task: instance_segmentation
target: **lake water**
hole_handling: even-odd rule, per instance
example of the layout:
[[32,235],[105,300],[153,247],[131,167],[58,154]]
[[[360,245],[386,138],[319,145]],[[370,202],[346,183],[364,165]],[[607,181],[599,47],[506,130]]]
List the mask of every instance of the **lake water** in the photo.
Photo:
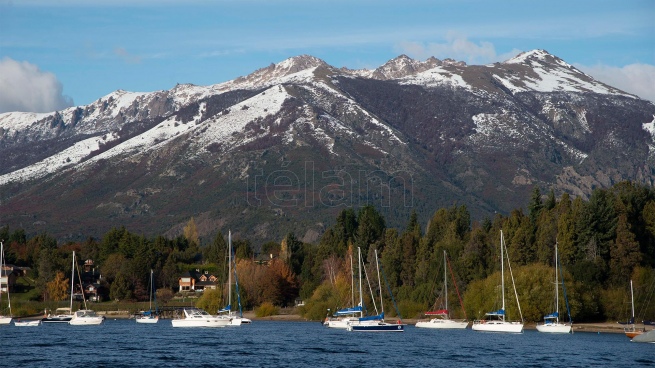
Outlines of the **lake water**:
[[66,324],[47,324],[37,327],[16,327],[12,325],[0,327],[0,366],[5,367],[184,367],[410,367],[588,367],[592,366],[617,367],[655,366],[655,344],[632,343],[623,334],[593,333],[553,336],[530,330],[518,335],[475,332],[469,329],[458,331],[435,331],[407,326],[405,333],[359,333],[325,328],[317,322],[291,322],[257,321],[250,325],[212,329],[195,328],[173,329],[170,320],[161,320],[155,325],[138,324],[133,320],[108,320],[101,326],[70,326]]

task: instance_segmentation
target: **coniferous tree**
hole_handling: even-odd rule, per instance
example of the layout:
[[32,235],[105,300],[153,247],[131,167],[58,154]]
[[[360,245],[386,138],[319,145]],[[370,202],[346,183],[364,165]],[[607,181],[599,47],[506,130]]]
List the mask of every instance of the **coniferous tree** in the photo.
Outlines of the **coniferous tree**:
[[543,208],[544,208],[541,196],[541,192],[538,186],[535,186],[533,190],[531,199],[528,208],[530,220],[535,224]]
[[616,233],[616,239],[611,243],[610,256],[610,266],[611,278],[615,285],[625,284],[631,276],[633,270],[639,263],[641,259],[641,255],[639,249],[639,245],[635,238],[634,234],[630,231],[626,214],[620,214],[618,218]]

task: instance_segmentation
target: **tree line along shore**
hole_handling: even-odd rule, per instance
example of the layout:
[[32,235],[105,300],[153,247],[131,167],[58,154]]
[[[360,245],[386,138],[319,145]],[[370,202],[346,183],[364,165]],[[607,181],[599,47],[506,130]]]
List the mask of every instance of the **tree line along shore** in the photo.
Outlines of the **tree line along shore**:
[[[302,301],[296,312],[302,320],[323,320],[328,310],[351,306],[357,266],[357,249],[361,250],[365,273],[375,275],[375,251],[379,257],[384,287],[393,292],[384,301],[390,317],[401,316],[409,320],[422,318],[423,312],[439,305],[443,298],[443,252],[448,254],[457,288],[448,287],[451,315],[455,318],[479,319],[486,312],[497,309],[500,279],[498,244],[503,231],[524,318],[527,323],[538,322],[553,309],[554,249],[558,247],[570,311],[576,326],[600,326],[609,332],[616,321],[627,321],[630,317],[630,280],[634,286],[635,316],[637,320],[655,320],[655,304],[652,300],[655,281],[655,192],[651,187],[624,181],[606,189],[595,189],[588,199],[550,192],[544,195],[536,186],[525,208],[518,208],[505,215],[473,220],[465,205],[437,209],[426,225],[419,222],[415,213],[411,213],[404,228],[389,228],[375,207],[344,208],[316,244],[303,243],[291,232],[278,241],[273,240],[254,246],[250,239],[242,235],[232,241],[241,307],[246,310],[292,307]],[[63,304],[68,295],[71,255],[74,250],[84,260],[93,260],[93,272],[98,272],[100,285],[106,291],[106,301],[97,305],[125,302],[141,303],[147,301],[150,270],[154,270],[158,302],[164,305],[180,300],[179,277],[186,272],[198,270],[216,275],[216,290],[206,290],[194,300],[196,306],[214,310],[225,305],[228,275],[227,239],[220,228],[210,242],[200,243],[194,221],[190,219],[182,234],[174,238],[134,234],[124,227],[113,228],[100,237],[60,244],[46,233],[28,235],[21,229],[0,228],[0,239],[4,239],[6,263],[29,269],[29,276],[20,280],[11,295],[14,314],[33,315],[42,311],[44,306]],[[506,313],[515,319],[519,317],[516,306],[509,302]],[[364,295],[364,305],[373,306],[370,295]],[[464,307],[459,307],[457,291]],[[3,298],[1,308],[7,307]]]

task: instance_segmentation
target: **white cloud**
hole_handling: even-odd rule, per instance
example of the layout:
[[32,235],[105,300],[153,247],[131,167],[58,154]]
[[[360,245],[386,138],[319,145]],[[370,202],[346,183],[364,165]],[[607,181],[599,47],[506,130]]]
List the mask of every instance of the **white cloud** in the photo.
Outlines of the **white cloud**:
[[636,63],[620,67],[616,67],[599,64],[594,66],[574,65],[587,74],[604,83],[640,97],[647,100],[655,102],[655,65],[643,64]]
[[413,58],[424,59],[433,56],[441,59],[450,58],[457,60],[462,60],[470,64],[485,64],[499,61],[503,61],[517,55],[521,51],[516,49],[504,54],[498,54],[495,49],[492,43],[483,41],[478,44],[469,40],[464,35],[451,31],[446,34],[446,43],[435,43],[403,42],[397,45],[398,51],[404,53]]
[[5,58],[0,61],[0,113],[12,111],[35,112],[48,112],[57,110],[72,106],[73,102],[70,98],[62,94],[62,85],[58,80],[54,74],[42,71],[35,65],[25,61],[21,62],[16,61],[10,58]]
[[131,64],[136,64],[141,63],[141,56],[130,54],[125,48],[121,47],[116,47],[114,50],[114,54],[118,56],[123,59],[126,63]]

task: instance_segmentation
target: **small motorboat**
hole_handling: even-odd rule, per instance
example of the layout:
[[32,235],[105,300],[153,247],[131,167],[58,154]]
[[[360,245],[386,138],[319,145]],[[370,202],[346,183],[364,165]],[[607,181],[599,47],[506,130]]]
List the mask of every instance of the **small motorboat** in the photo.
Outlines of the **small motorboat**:
[[14,323],[15,326],[24,327],[30,326],[35,327],[33,326],[38,326],[41,324],[41,320],[27,320],[23,321],[19,320],[15,320]]

